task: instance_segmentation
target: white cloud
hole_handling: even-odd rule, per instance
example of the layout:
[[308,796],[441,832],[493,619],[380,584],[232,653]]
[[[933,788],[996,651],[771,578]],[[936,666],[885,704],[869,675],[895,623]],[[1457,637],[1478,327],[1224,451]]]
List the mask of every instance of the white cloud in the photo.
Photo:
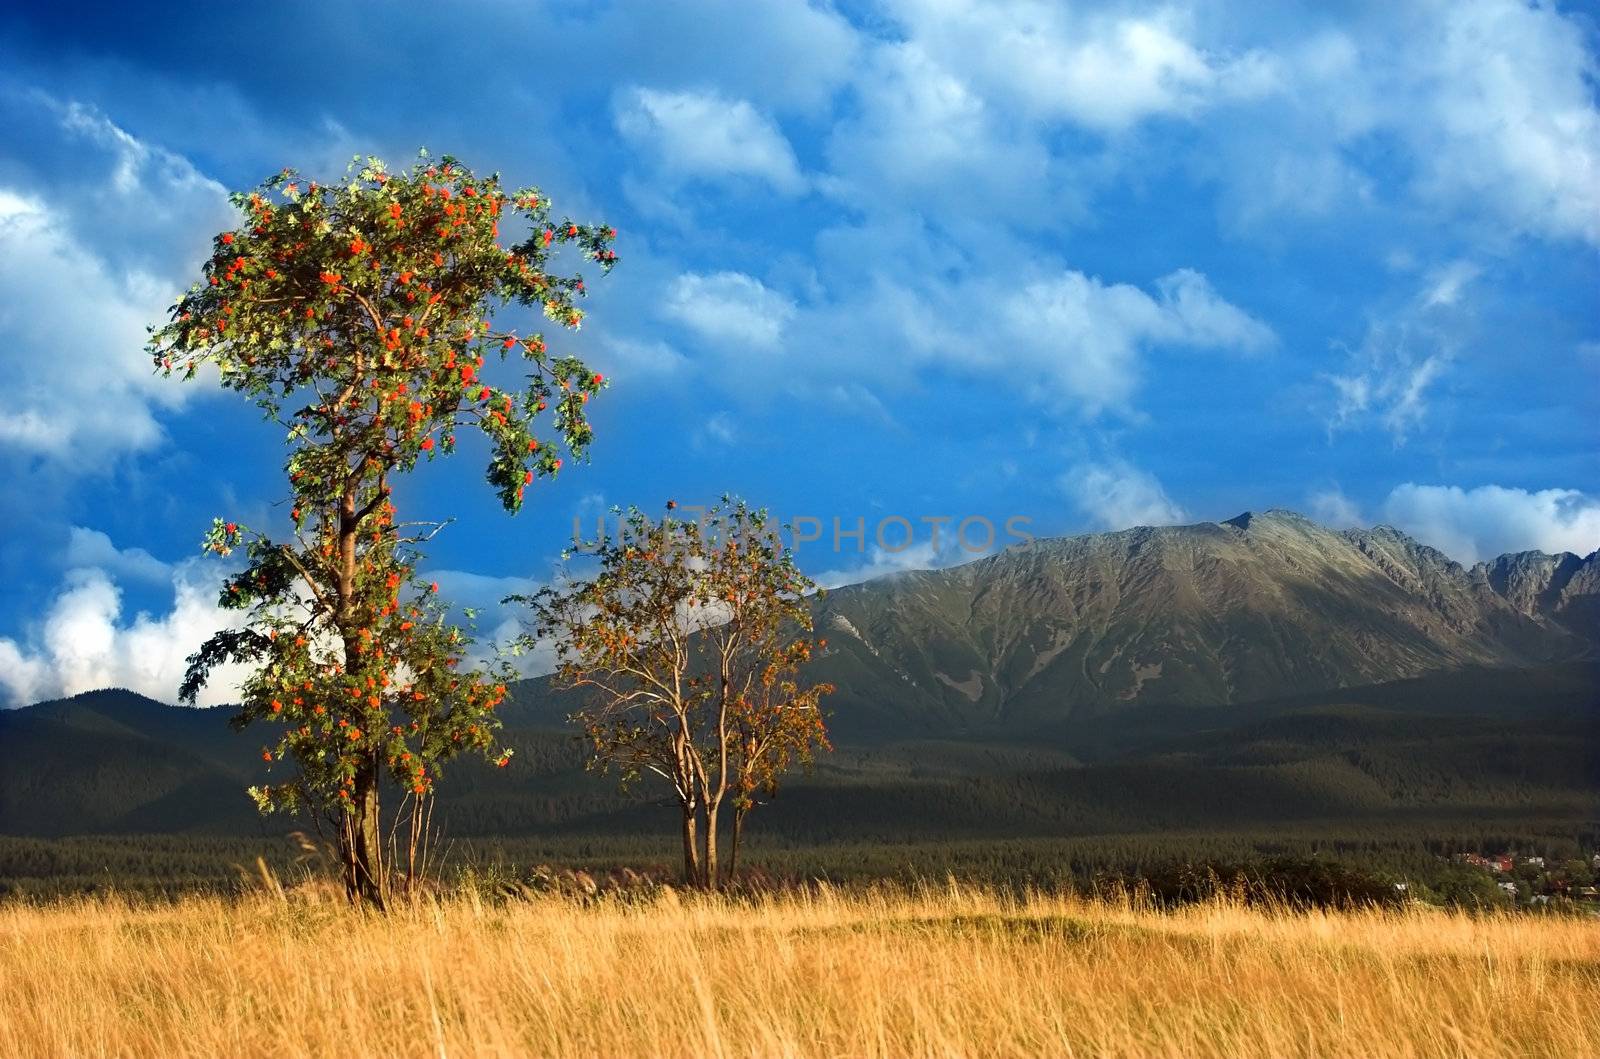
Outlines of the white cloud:
[[703,338],[718,344],[773,349],[780,344],[785,327],[796,313],[796,305],[784,296],[764,286],[759,280],[739,272],[725,271],[710,274],[684,273],[675,280],[668,291],[665,311]]
[[1342,529],[1363,526],[1365,522],[1357,504],[1336,486],[1314,492],[1307,497],[1310,516],[1316,521],[1329,527]]
[[801,393],[806,396],[814,396],[816,400],[838,414],[851,416],[859,420],[894,425],[896,421],[885,404],[872,390],[858,383],[842,383],[822,387],[807,391],[802,389]]
[[1595,104],[1594,83],[1600,71],[1587,45],[1585,25],[1550,5],[1532,5],[1516,0],[1441,3],[1424,16],[1431,32],[1403,46],[1417,79],[1427,86],[1424,110],[1411,119],[1396,113],[1423,168],[1421,190],[1430,196],[1468,205],[1485,200],[1525,228],[1540,234],[1577,237],[1600,245],[1600,111]]
[[[1030,268],[1029,279],[999,276],[986,269],[961,270],[953,279],[897,244],[880,251],[915,263],[894,276],[877,270],[841,283],[839,298],[806,306],[787,326],[781,385],[838,410],[896,422],[874,390],[951,384],[945,374],[980,381],[1056,409],[1073,409],[1091,417],[1109,409],[1127,414],[1142,377],[1147,354],[1155,350],[1200,350],[1252,354],[1271,349],[1277,340],[1272,329],[1222,297],[1199,272],[1183,268],[1157,280],[1150,291],[1127,283],[1111,283],[1075,270]],[[743,314],[736,309],[718,324],[732,329]],[[762,365],[741,365],[741,379]]]
[[1060,478],[1059,485],[1098,529],[1116,530],[1137,526],[1158,526],[1182,523],[1189,517],[1185,510],[1170,498],[1158,480],[1152,475],[1123,460],[1118,459],[1102,462],[1084,462],[1072,468]]
[[695,224],[694,213],[679,187],[651,176],[645,177],[626,172],[620,177],[619,185],[623,196],[631,207],[642,219],[687,231]]
[[835,168],[863,172],[902,186],[924,179],[942,179],[942,173],[927,167],[976,167],[995,163],[994,150],[987,149],[994,136],[983,100],[914,45],[898,44],[876,48],[871,66],[862,73],[857,86],[862,112],[855,120],[846,120],[836,127],[831,154]]
[[1305,144],[1291,154],[1276,137],[1268,137],[1269,144],[1252,143],[1242,154],[1245,161],[1230,158],[1227,179],[1237,185],[1228,206],[1237,219],[1259,227],[1287,213],[1324,217],[1336,216],[1341,209],[1362,209],[1370,207],[1376,196],[1374,181],[1333,147],[1322,143]]
[[[0,637],[0,687],[12,706],[108,687],[124,687],[161,701],[175,703],[189,655],[218,629],[239,627],[241,614],[220,609],[216,602],[224,574],[216,564],[193,559],[172,568],[173,607],[165,616],[140,613],[124,621],[120,587],[106,570],[90,566],[69,570],[42,621],[21,641]],[[245,671],[232,665],[218,668],[199,698],[200,705],[213,705],[235,701]]]
[[897,0],[890,6],[915,44],[989,96],[1046,120],[1064,120],[1102,131],[1116,132],[1156,115],[1190,116],[1216,100],[1260,94],[1274,84],[1276,76],[1270,61],[1254,52],[1231,58],[1207,53],[1192,41],[1184,18],[1170,6],[1142,15],[1087,13],[1075,6],[1036,0],[1008,0],[980,3],[973,0]]
[[440,597],[455,606],[469,608],[487,615],[501,610],[501,601],[511,595],[532,593],[540,587],[538,581],[524,577],[487,575],[456,569],[438,569],[429,571],[424,577],[440,585]]
[[1406,483],[1393,489],[1383,505],[1384,520],[1466,564],[1509,552],[1536,550],[1587,555],[1600,547],[1600,498],[1576,490],[1556,488],[1534,491],[1490,485],[1465,490],[1459,487]]
[[1451,366],[1462,325],[1471,319],[1470,307],[1462,302],[1462,292],[1481,275],[1481,269],[1469,262],[1457,261],[1430,272],[1416,296],[1385,319],[1370,320],[1360,347],[1350,353],[1346,371],[1322,374],[1332,390],[1332,406],[1327,419],[1328,436],[1372,422],[1382,426],[1400,446],[1425,422],[1430,410],[1430,392]]
[[670,344],[660,340],[639,340],[617,336],[608,336],[602,340],[604,345],[603,357],[605,361],[619,365],[620,369],[616,376],[624,386],[632,379],[647,377],[653,379],[677,374],[687,366],[688,359]]
[[1164,317],[1155,335],[1163,341],[1184,345],[1231,349],[1247,352],[1261,352],[1272,346],[1277,339],[1271,329],[1217,295],[1204,275],[1192,269],[1180,269],[1156,281]]
[[[161,435],[152,409],[179,403],[186,394],[181,388],[156,380],[142,351],[146,325],[159,317],[161,299],[149,297],[145,277],[115,276],[103,261],[70,238],[63,219],[43,203],[0,189],[0,370],[7,382],[0,400],[0,436],[11,448],[62,459],[72,454],[99,456],[151,446]],[[93,312],[80,311],[85,303],[96,306]]]
[[[421,575],[439,584],[439,595],[456,610],[452,618],[463,623],[475,640],[463,658],[468,666],[481,666],[493,661],[525,631],[520,607],[501,602],[511,595],[531,595],[544,586],[532,578],[489,575],[454,569],[437,569]],[[553,650],[542,650],[510,658],[519,675],[528,676],[549,672],[553,667]],[[585,496],[579,507],[586,507],[590,497]],[[574,516],[575,527],[581,516]]]
[[[1248,111],[1248,119],[1215,129],[1218,178],[1232,187],[1238,212],[1258,219],[1266,213],[1299,212],[1339,216],[1335,206],[1360,204],[1375,195],[1374,180],[1393,186],[1396,196],[1443,219],[1467,217],[1490,239],[1509,231],[1600,244],[1600,112],[1594,95],[1597,67],[1582,14],[1522,0],[1435,0],[1425,3],[1376,5],[1341,19],[1339,28],[1299,37],[1297,29],[1269,43],[1277,89]],[[1376,141],[1398,157],[1400,167],[1378,166],[1362,158]]]
[[[124,687],[164,702],[175,702],[189,656],[217,630],[242,627],[243,614],[216,605],[226,571],[216,560],[190,559],[168,567],[139,549],[118,550],[102,532],[75,528],[66,551],[70,561],[104,563],[69,568],[43,617],[19,639],[0,638],[0,700],[15,706],[107,687]],[[503,644],[522,631],[517,611],[500,603],[508,595],[534,593],[541,585],[529,578],[492,576],[445,568],[424,575],[439,584],[441,596],[456,607],[475,609],[478,636],[467,661],[476,665],[492,657],[495,644]],[[119,579],[153,581],[163,572],[173,594],[172,608],[164,614],[139,613],[125,619]],[[248,670],[236,665],[219,666],[197,700],[202,706],[235,702]],[[543,658],[524,657],[517,668],[525,673],[543,671]]]
[[[818,587],[829,590],[847,585],[861,583],[891,574],[909,571],[934,569],[950,563],[950,549],[936,549],[931,539],[894,551],[875,546],[857,565],[829,569],[810,576]],[[970,561],[978,556],[961,552],[958,562]],[[825,531],[824,539],[812,547],[822,547],[828,544]]]
[[172,575],[172,567],[140,548],[118,549],[106,533],[84,527],[72,526],[63,559],[66,568],[98,568],[117,578],[154,583],[166,582]]
[[603,514],[609,510],[605,495],[599,492],[589,492],[580,497],[574,508],[575,514],[581,517],[588,517]]
[[969,223],[975,234],[991,232],[993,219],[1038,224],[1044,219],[1081,213],[1078,190],[1061,176],[1068,170],[1054,159],[1044,141],[1044,129],[988,101],[914,42],[898,42],[875,47],[854,85],[856,103],[834,125],[825,147],[831,171],[819,186],[854,209],[870,204],[894,213],[907,208],[959,227],[963,217],[976,213],[983,218]]
[[1429,284],[1423,294],[1422,301],[1425,308],[1454,306],[1467,286],[1481,275],[1482,269],[1468,261],[1455,261],[1431,273],[1428,280]]
[[1155,297],[1130,284],[1109,284],[1074,270],[1028,284],[1000,301],[997,315],[1004,337],[1001,343],[989,342],[988,363],[1025,365],[1057,395],[1081,400],[1089,410],[1126,406],[1139,382],[1141,351],[1157,345],[1256,352],[1270,347],[1275,340],[1271,329],[1217,295],[1203,275],[1184,268],[1157,281]]
[[709,75],[729,91],[774,109],[815,113],[824,108],[857,64],[860,35],[832,4],[803,0],[679,0],[670,4],[571,5],[559,8],[527,7],[528,34],[550,33],[553,19],[564,46],[553,68],[564,81],[598,77],[607,83],[644,82],[687,90],[702,87]]
[[792,148],[774,122],[743,100],[729,100],[714,92],[668,92],[636,87],[622,94],[616,106],[616,126],[623,136],[654,155],[664,175],[678,179],[748,177],[764,181],[780,192],[796,195],[807,187]]
[[0,690],[5,696],[5,708],[20,707],[50,698],[52,694],[48,689],[54,686],[47,660],[26,652],[10,638],[0,638]]
[[1448,356],[1438,352],[1417,356],[1409,351],[1404,338],[1390,338],[1384,330],[1379,329],[1369,334],[1365,352],[1370,366],[1358,375],[1326,375],[1337,395],[1329,426],[1330,432],[1356,424],[1370,412],[1383,424],[1397,445],[1404,444],[1414,430],[1422,424],[1428,413],[1428,389],[1443,373],[1449,362]]
[[4,167],[6,183],[0,185],[0,437],[11,449],[47,459],[56,470],[98,471],[124,453],[151,448],[163,436],[156,413],[183,403],[195,390],[155,376],[144,350],[147,324],[159,321],[187,279],[182,277],[229,214],[223,189],[199,174],[187,161],[139,141],[91,110],[35,96],[0,96],[0,112],[25,123],[32,135],[48,139],[67,171],[29,176],[25,164]]
[[738,436],[736,421],[730,413],[723,411],[707,417],[695,434],[697,444],[702,447],[709,445],[724,447],[733,445]]

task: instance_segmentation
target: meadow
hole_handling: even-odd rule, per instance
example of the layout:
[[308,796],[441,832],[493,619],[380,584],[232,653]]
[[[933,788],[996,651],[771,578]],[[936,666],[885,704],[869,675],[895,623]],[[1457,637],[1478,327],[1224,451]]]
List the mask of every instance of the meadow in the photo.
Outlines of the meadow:
[[810,887],[754,897],[687,895],[665,888],[646,894],[584,900],[551,895],[496,899],[466,888],[381,915],[350,908],[332,891],[263,889],[243,897],[192,895],[165,902],[108,896],[0,903],[0,1055],[237,1056],[709,1056],[1576,1056],[1596,1054],[1600,1033],[1600,925],[1593,919],[1425,908],[1332,910],[1249,907],[1223,899],[1163,909],[1132,899],[1090,899],[1064,892],[1002,890],[951,882],[916,886]]

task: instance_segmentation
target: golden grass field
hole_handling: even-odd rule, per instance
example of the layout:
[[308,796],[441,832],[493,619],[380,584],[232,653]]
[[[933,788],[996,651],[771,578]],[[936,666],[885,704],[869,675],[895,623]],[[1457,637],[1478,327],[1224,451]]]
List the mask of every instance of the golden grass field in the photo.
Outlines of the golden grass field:
[[0,1056],[668,1056],[1600,1056],[1600,926],[1591,921],[1500,914],[1482,918],[1436,911],[1269,913],[1221,903],[1167,912],[1043,893],[1019,898],[952,884],[918,891],[807,891],[749,901],[667,895],[634,903],[546,898],[493,904],[463,896],[423,903],[385,916],[270,896],[139,905],[112,899],[0,905]]

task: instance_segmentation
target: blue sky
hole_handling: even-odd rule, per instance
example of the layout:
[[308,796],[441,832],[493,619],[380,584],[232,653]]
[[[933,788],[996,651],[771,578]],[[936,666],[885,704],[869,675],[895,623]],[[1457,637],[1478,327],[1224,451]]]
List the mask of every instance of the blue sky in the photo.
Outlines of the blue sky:
[[[135,5],[11,6],[0,18],[0,426],[6,533],[0,545],[0,703],[120,683],[169,700],[185,655],[224,618],[211,606],[219,571],[196,554],[212,516],[282,529],[281,437],[232,394],[155,379],[142,352],[143,331],[192,279],[214,233],[230,223],[225,197],[285,165],[336,176],[357,153],[404,164],[421,144],[547,190],[559,209],[616,225],[623,264],[593,288],[586,328],[566,342],[614,381],[594,410],[599,441],[513,520],[496,511],[476,452],[425,469],[399,496],[413,512],[458,520],[432,545],[430,568],[458,599],[481,605],[549,578],[573,521],[618,504],[708,500],[727,490],[828,528],[800,560],[828,584],[968,558],[924,518],[1025,518],[1036,535],[1229,517],[1243,510],[1290,506],[1334,525],[1395,523],[1466,563],[1512,549],[1591,551],[1600,545],[1600,28],[1592,7],[1489,0],[1324,5],[979,3],[951,0],[684,3]],[[897,514],[917,527],[910,548],[876,548],[873,527]],[[831,542],[832,519],[868,525],[865,549]],[[484,631],[506,631],[508,615],[489,607]]]

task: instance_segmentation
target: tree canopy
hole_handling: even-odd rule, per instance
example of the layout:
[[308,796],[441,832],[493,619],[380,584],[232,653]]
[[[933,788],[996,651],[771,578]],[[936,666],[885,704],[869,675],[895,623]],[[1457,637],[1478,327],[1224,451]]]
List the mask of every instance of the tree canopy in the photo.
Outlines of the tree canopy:
[[[799,670],[815,649],[808,593],[815,587],[797,568],[767,512],[727,498],[696,521],[668,515],[655,521],[636,509],[628,511],[621,535],[590,542],[580,549],[598,565],[594,575],[525,598],[534,616],[524,647],[554,643],[557,683],[589,693],[579,715],[595,768],[616,770],[625,782],[651,774],[667,782],[681,809],[686,879],[697,886],[720,887],[735,870],[741,826],[760,796],[775,793],[782,773],[828,746],[820,699],[833,690],[829,684],[805,684]],[[719,865],[718,834],[722,807],[732,801],[734,854],[725,867]]]

